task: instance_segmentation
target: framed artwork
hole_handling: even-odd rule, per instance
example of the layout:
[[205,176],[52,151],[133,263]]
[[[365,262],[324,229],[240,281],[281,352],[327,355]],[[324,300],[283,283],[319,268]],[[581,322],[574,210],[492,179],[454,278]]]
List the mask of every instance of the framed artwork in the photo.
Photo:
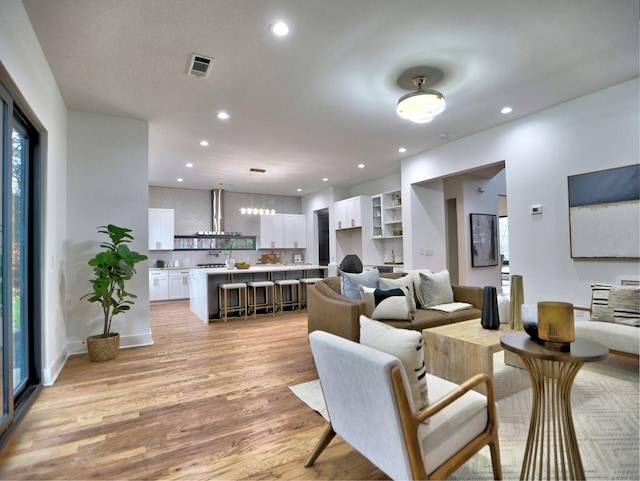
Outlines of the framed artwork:
[[474,214],[470,214],[472,267],[498,266],[498,224],[497,215],[487,214]]
[[575,175],[568,177],[569,224],[570,230],[570,250],[572,258],[640,258],[640,164]]

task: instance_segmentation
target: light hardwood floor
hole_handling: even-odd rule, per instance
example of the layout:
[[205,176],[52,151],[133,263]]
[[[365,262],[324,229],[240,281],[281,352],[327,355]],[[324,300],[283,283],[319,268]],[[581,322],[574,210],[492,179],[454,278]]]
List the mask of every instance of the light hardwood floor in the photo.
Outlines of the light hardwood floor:
[[85,354],[69,358],[54,386],[45,388],[0,454],[0,479],[317,479],[389,479],[339,438],[335,439],[312,468],[303,468],[303,462],[325,429],[326,422],[297,398],[287,386],[317,378],[307,340],[306,313],[267,315],[247,320],[234,318],[227,323],[216,321],[206,325],[193,316],[184,302],[151,306],[152,346],[122,350],[115,361],[91,363]]

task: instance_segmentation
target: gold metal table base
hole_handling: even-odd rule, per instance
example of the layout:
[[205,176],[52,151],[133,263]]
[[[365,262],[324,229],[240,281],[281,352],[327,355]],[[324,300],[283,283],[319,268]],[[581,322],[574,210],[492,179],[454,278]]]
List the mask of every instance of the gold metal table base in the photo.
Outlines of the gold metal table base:
[[585,476],[573,422],[571,406],[571,389],[577,374],[584,363],[602,360],[608,356],[608,349],[602,344],[584,339],[577,339],[571,343],[569,351],[565,352],[549,350],[531,340],[525,333],[509,333],[502,336],[500,342],[504,349],[518,354],[529,374],[532,386],[533,400],[530,424],[520,479],[573,480],[584,480]]
[[533,403],[527,443],[521,472],[520,479],[561,479],[584,480],[585,476],[573,423],[570,394],[574,379],[584,363],[566,363],[520,356],[530,376],[533,390]]

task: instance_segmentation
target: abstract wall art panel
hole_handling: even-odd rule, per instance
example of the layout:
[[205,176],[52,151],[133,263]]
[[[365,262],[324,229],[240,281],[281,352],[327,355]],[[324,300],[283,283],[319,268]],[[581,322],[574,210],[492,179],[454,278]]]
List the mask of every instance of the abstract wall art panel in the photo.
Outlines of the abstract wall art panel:
[[471,232],[471,241],[472,267],[479,267],[494,266],[498,265],[498,231],[497,227],[498,223],[496,215],[488,214],[470,214]]
[[568,177],[568,187],[571,258],[640,258],[640,165],[631,165],[623,167],[576,175]]

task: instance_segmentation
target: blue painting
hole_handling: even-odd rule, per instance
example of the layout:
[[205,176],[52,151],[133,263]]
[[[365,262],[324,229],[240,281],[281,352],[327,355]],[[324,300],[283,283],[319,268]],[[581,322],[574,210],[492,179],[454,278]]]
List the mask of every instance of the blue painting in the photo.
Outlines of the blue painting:
[[623,167],[576,175],[568,177],[568,190],[570,225],[571,258],[640,258],[640,164]]

